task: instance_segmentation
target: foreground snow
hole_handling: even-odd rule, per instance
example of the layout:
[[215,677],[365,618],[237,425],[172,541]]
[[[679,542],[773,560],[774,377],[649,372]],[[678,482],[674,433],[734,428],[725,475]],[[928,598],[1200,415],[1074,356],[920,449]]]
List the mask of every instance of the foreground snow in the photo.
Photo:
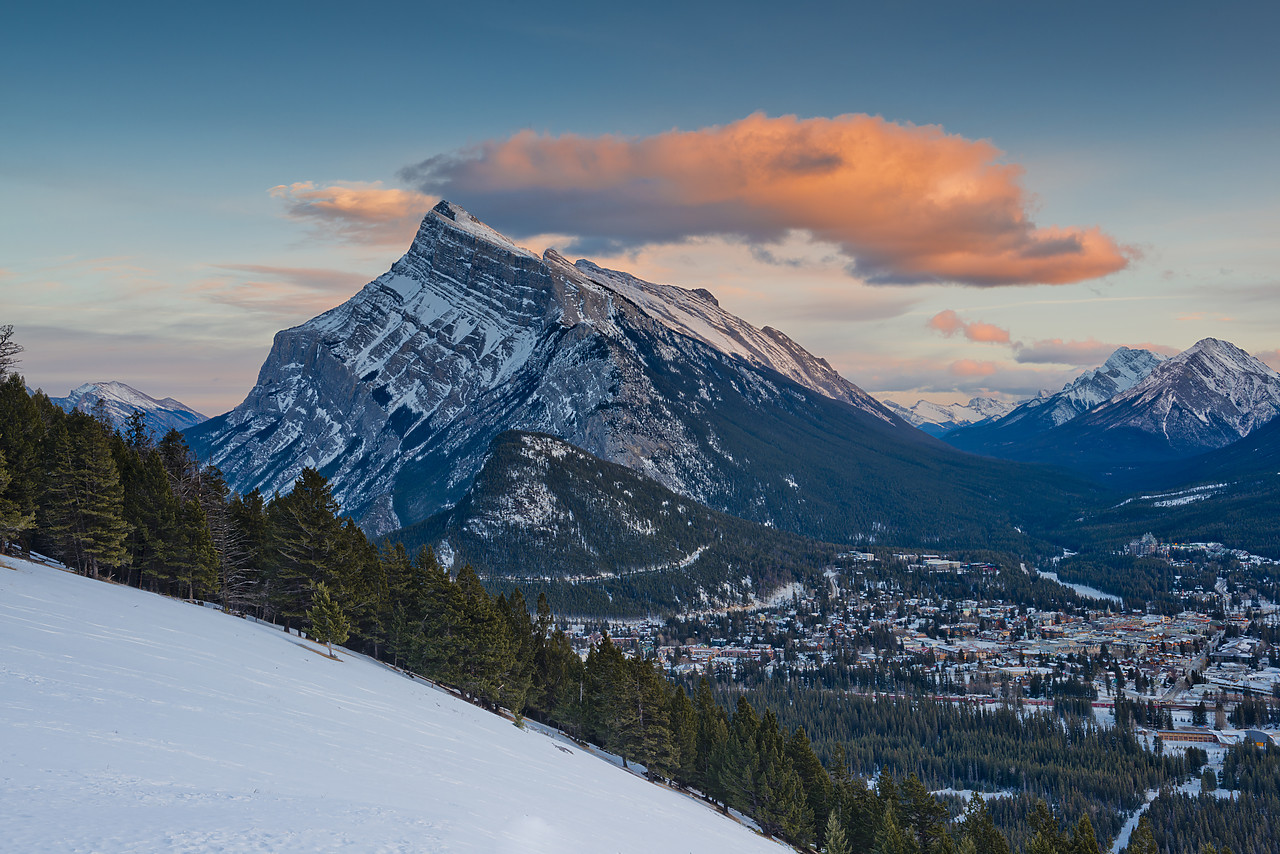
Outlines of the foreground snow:
[[785,850],[684,796],[651,784],[584,752],[481,711],[441,691],[350,653],[340,663],[326,659],[309,643],[274,629],[198,607],[11,559],[0,559],[0,803],[6,851],[155,851],[740,852]]

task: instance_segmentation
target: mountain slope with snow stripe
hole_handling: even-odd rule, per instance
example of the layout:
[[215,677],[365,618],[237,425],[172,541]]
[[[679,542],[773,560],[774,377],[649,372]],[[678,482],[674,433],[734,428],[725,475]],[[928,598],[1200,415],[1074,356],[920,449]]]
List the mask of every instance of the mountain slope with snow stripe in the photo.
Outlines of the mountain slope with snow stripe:
[[273,628],[176,601],[5,557],[0,560],[0,795],[8,851],[258,851],[627,852],[776,852],[785,850],[689,798],[659,787],[581,751],[468,705],[452,695],[345,651],[341,662],[329,661],[307,642]]

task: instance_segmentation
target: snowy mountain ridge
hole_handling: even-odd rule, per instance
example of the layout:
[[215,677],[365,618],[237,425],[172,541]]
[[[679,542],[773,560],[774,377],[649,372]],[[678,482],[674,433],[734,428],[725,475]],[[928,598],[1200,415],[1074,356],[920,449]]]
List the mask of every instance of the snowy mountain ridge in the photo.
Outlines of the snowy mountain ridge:
[[122,382],[115,381],[88,382],[72,390],[68,396],[50,398],[67,413],[76,410],[89,413],[100,400],[117,427],[121,427],[135,411],[141,411],[148,427],[159,436],[171,429],[183,430],[206,421],[208,417],[172,398],[156,399]]
[[[409,251],[385,273],[341,305],[300,326],[278,333],[255,386],[241,406],[187,433],[199,455],[220,467],[235,490],[287,491],[304,466],[314,467],[331,480],[340,503],[372,534],[384,533],[427,516],[457,501],[481,465],[490,440],[505,429],[522,429],[557,435],[603,459],[626,465],[679,493],[704,502],[733,492],[724,469],[742,464],[703,428],[697,413],[727,392],[759,404],[785,396],[782,379],[848,405],[894,430],[903,428],[883,406],[778,331],[757,329],[721,309],[709,294],[654,284],[586,262],[574,265],[550,249],[539,259],[447,201],[426,215]],[[678,373],[700,377],[691,393],[659,390],[662,378]]]
[[1014,409],[1020,403],[1003,401],[987,397],[973,397],[965,404],[956,403],[945,405],[921,399],[909,408],[890,401],[884,401],[886,407],[909,423],[937,437],[956,428],[992,419],[999,419]]
[[1280,414],[1280,374],[1230,342],[1207,337],[1179,354],[1158,364],[1145,378],[1088,414],[1087,421],[1106,430],[1129,429],[1159,437],[1178,453],[1197,453],[1223,447],[1245,436]]
[[1085,372],[1054,394],[1045,389],[1038,396],[1027,401],[1007,416],[1010,424],[1034,413],[1036,419],[1046,423],[1046,427],[1057,426],[1073,419],[1135,385],[1148,376],[1166,357],[1147,350],[1120,347],[1099,367]]

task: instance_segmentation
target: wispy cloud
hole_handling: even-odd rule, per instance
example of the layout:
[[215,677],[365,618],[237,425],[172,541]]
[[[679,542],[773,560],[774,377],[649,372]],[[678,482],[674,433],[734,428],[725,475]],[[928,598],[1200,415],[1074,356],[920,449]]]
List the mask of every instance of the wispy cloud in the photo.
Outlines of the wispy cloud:
[[961,332],[969,340],[976,342],[1006,344],[1010,343],[1010,334],[1008,330],[995,325],[982,322],[966,322],[953,310],[945,310],[933,316],[925,325],[949,337]]
[[401,177],[424,193],[453,199],[517,238],[550,231],[577,236],[576,251],[596,252],[709,235],[733,235],[767,245],[798,229],[838,246],[853,260],[852,271],[871,282],[908,284],[938,282],[985,286],[1037,283],[1064,284],[1100,277],[1127,267],[1132,252],[1095,227],[1038,227],[1030,217],[1031,199],[1020,183],[1022,168],[999,161],[1002,153],[990,143],[947,134],[940,127],[902,125],[864,114],[810,119],[753,115],[728,125],[642,137],[546,135],[528,131],[452,153],[435,156],[402,170]]
[[369,279],[368,275],[335,270],[246,264],[240,265],[213,265],[220,272],[194,285],[192,291],[215,302],[258,313],[273,315],[286,320],[309,317],[333,307],[347,298]]
[[382,187],[381,182],[338,182],[324,187],[307,181],[272,187],[269,194],[285,203],[286,216],[309,224],[326,237],[357,243],[378,244],[407,244],[426,212],[436,203],[437,199],[414,191]]
[[[1122,345],[1099,341],[1091,337],[1083,341],[1056,338],[1030,341],[1013,340],[1010,331],[998,326],[982,322],[967,321],[955,311],[949,309],[937,313],[926,322],[926,326],[948,337],[961,334],[970,341],[1008,345],[1015,361],[1024,364],[1058,364],[1085,367],[1098,366]],[[1173,355],[1180,351],[1175,348],[1148,342],[1128,345],[1138,349],[1145,349],[1165,355]],[[963,361],[965,370],[974,370],[968,359]]]

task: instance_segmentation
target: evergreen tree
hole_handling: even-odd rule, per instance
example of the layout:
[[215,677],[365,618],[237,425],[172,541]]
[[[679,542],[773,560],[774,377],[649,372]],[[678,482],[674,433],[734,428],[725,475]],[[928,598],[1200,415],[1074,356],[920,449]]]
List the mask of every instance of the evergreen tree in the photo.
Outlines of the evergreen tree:
[[672,750],[673,778],[678,785],[686,788],[694,783],[697,772],[698,752],[697,748],[698,734],[697,715],[693,704],[682,686],[677,685],[670,693],[668,712]]
[[1034,833],[1027,845],[1026,854],[1071,854],[1070,844],[1046,803],[1038,800],[1029,820]]
[[720,794],[726,806],[750,813],[752,808],[754,757],[759,719],[751,705],[744,697],[740,697],[729,727],[728,736],[720,746],[712,762],[713,786]]
[[976,854],[1011,854],[1008,842],[996,827],[984,800],[977,793],[973,793],[963,824],[964,836],[973,842]]
[[327,646],[330,657],[333,657],[332,643],[343,644],[349,636],[350,624],[338,603],[333,599],[325,582],[317,582],[312,599],[312,606],[307,614],[310,624],[309,632],[315,640]]
[[53,419],[63,419],[65,415],[42,394],[28,395],[20,375],[13,373],[0,378],[0,453],[4,454],[10,480],[3,494],[18,519],[31,516],[34,524],[12,535],[26,546],[36,531],[37,510],[47,485],[47,470],[44,453],[47,432]]
[[12,324],[0,325],[0,379],[7,377],[20,361],[17,356],[24,351],[23,347],[13,339],[14,329]]
[[1100,854],[1100,849],[1092,823],[1087,814],[1081,816],[1073,832],[1070,843],[1071,854]]
[[1125,854],[1159,854],[1159,848],[1156,843],[1150,822],[1144,814],[1139,820],[1138,824],[1131,836],[1128,844],[1125,849]]
[[[269,569],[273,610],[283,618],[286,629],[309,609],[311,592],[315,583],[325,581],[334,595],[344,598],[348,588],[346,572],[349,568],[343,546],[349,541],[344,534],[338,505],[325,478],[312,468],[304,468],[290,493],[273,499],[266,510],[272,546],[268,549],[272,559]],[[172,446],[170,464],[180,471],[186,468],[181,450]]]
[[901,796],[903,801],[905,825],[913,832],[921,850],[927,852],[932,850],[939,839],[946,834],[947,810],[928,790],[913,772],[901,786]]
[[535,632],[535,625],[520,589],[515,589],[509,597],[499,596],[497,604],[499,613],[505,623],[510,651],[510,666],[503,678],[503,687],[500,702],[514,713],[519,713],[524,709],[533,681],[534,659],[539,642]]
[[826,830],[833,794],[832,782],[813,749],[806,732],[803,727],[797,727],[786,743],[786,756],[798,775],[803,787],[808,808],[812,817],[813,827]]
[[897,808],[893,802],[888,802],[880,822],[871,854],[919,854],[919,849],[908,835],[903,833],[897,821]]
[[461,619],[456,638],[456,658],[457,687],[461,689],[465,697],[491,709],[496,709],[502,697],[506,679],[513,667],[514,658],[506,625],[472,567],[467,564],[459,573],[455,584],[461,596]]
[[0,554],[6,553],[11,545],[25,531],[33,527],[35,519],[34,511],[23,511],[16,500],[11,499],[8,495],[10,485],[12,481],[3,451],[0,451]]
[[719,763],[726,750],[730,736],[727,716],[723,708],[714,702],[708,680],[704,677],[699,683],[695,696],[696,732],[695,750],[696,754],[694,771],[692,777],[693,784],[712,800],[727,804],[727,791],[722,787],[719,774]]
[[42,527],[54,541],[59,557],[82,573],[97,578],[105,570],[126,565],[129,557],[124,544],[128,528],[123,516],[123,493],[108,439],[101,426],[89,416],[74,411],[51,433],[49,486]]
[[824,843],[822,848],[823,854],[852,854],[852,850],[844,834],[838,811],[833,810],[829,814],[824,833]]

